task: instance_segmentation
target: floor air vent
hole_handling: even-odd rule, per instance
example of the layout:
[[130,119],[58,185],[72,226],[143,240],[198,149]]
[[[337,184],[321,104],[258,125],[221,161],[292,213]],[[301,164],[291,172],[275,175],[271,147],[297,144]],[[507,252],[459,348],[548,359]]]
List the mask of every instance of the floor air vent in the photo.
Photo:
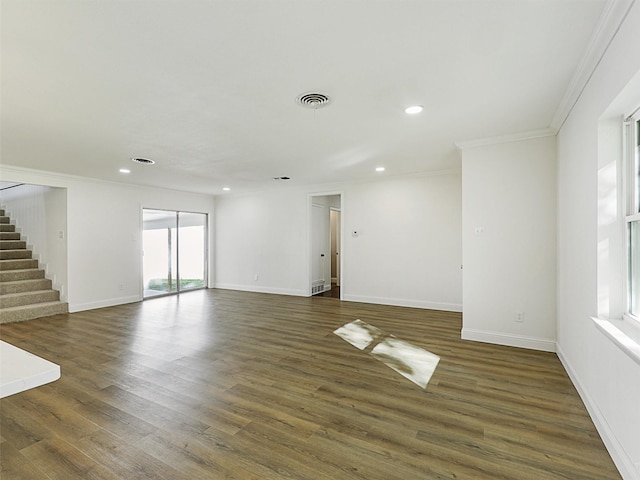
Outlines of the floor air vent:
[[317,293],[322,293],[324,290],[324,282],[325,281],[321,280],[320,281],[316,281],[312,283],[312,295],[319,294]]

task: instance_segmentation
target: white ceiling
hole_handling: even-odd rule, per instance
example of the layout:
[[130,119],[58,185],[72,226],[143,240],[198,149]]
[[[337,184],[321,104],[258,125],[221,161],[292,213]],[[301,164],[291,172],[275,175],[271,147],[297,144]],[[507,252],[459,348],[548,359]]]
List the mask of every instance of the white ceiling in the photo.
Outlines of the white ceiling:
[[[288,186],[364,180],[380,176],[460,169],[460,159],[454,142],[549,128],[607,4],[606,0],[386,0],[111,0],[1,0],[2,164],[123,182],[218,194],[224,185],[239,193],[283,185],[272,177],[291,176]],[[329,106],[315,111],[295,104],[297,95],[311,91],[325,93],[334,100]],[[424,113],[408,117],[402,110],[410,104],[423,104]],[[135,156],[155,159],[155,166],[136,165],[130,159]],[[122,166],[133,170],[128,176],[117,172]],[[387,168],[381,175],[373,170],[379,165]]]

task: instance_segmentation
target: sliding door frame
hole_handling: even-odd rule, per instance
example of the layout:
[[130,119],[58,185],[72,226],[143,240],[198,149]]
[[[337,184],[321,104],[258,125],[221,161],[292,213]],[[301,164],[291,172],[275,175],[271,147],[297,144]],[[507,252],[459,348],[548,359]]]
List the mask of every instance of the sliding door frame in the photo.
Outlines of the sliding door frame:
[[[141,283],[142,299],[145,300],[162,296],[175,295],[185,292],[208,288],[210,243],[209,238],[209,214],[205,212],[199,212],[180,210],[174,210],[158,208],[142,207],[141,212]],[[175,250],[175,266],[176,270],[174,278],[176,286],[175,290],[171,290],[151,295],[146,295],[147,287],[144,272],[145,261],[144,254],[145,211],[165,212],[175,215],[175,245],[171,245],[171,241],[169,238],[169,251]],[[180,232],[181,228],[180,219],[181,214],[203,215],[203,262],[202,267],[203,277],[202,281],[203,285],[199,287],[183,289],[181,285],[182,279],[180,264]],[[170,258],[168,272],[171,267],[171,260]]]

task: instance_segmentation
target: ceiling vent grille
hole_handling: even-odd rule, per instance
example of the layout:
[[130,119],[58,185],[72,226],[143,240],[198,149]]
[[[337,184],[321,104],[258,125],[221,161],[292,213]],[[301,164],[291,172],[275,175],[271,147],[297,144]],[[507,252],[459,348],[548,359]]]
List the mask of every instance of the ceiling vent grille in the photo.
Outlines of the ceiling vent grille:
[[315,109],[323,107],[328,105],[331,101],[330,97],[326,95],[321,93],[310,92],[299,95],[296,99],[297,103],[304,107]]
[[155,161],[153,160],[142,158],[132,158],[132,161],[136,163],[147,165],[151,165],[155,164]]

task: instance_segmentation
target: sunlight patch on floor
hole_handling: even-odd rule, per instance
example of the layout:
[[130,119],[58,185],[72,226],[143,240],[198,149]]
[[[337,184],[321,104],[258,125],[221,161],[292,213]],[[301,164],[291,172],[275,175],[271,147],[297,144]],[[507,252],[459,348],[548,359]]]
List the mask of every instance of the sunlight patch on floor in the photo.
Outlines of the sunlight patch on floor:
[[409,380],[425,389],[439,361],[438,356],[402,340],[397,339],[392,337],[388,337],[373,348],[371,355]]
[[383,331],[358,319],[354,321],[346,324],[334,331],[334,333],[352,345],[361,350],[365,349],[381,336],[385,334]]
[[440,357],[422,348],[388,334],[374,326],[357,319],[335,330],[335,334],[357,348],[364,351],[371,347],[369,354],[400,374],[422,388],[426,388],[439,362]]

